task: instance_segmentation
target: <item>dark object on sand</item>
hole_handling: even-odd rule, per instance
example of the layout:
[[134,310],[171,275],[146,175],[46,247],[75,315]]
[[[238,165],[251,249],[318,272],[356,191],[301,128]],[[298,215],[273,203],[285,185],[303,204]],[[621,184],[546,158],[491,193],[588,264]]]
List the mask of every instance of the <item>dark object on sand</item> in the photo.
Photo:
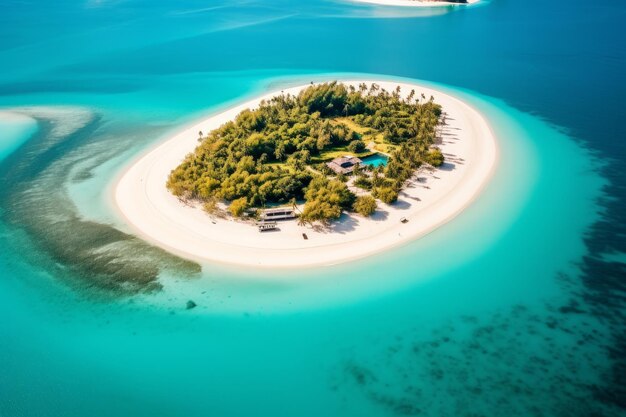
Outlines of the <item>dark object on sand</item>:
[[195,308],[197,305],[194,301],[190,300],[188,300],[186,304],[186,309],[189,310]]
[[402,224],[408,223],[409,220],[404,217],[403,216],[400,220]]
[[308,240],[308,237],[306,233],[303,233],[302,235],[304,239],[304,240]]

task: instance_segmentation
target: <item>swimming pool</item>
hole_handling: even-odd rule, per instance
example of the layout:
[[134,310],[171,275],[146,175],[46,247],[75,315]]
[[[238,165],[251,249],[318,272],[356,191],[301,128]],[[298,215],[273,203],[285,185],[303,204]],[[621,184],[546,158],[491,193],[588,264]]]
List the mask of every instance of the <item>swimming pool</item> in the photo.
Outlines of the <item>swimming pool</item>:
[[378,153],[373,154],[373,155],[363,158],[362,159],[363,164],[373,166],[375,167],[380,166],[385,166],[387,163],[389,158],[385,155]]

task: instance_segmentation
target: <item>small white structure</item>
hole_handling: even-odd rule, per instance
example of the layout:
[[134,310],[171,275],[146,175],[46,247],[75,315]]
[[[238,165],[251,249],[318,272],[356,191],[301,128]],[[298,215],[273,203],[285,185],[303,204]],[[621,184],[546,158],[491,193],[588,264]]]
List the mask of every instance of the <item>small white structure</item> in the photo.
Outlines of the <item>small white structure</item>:
[[278,208],[266,209],[261,213],[260,218],[264,221],[273,220],[294,219],[296,216],[295,212],[293,208],[285,207],[280,207]]
[[259,232],[274,230],[277,228],[277,221],[267,222],[264,221],[262,222],[257,223],[257,225]]

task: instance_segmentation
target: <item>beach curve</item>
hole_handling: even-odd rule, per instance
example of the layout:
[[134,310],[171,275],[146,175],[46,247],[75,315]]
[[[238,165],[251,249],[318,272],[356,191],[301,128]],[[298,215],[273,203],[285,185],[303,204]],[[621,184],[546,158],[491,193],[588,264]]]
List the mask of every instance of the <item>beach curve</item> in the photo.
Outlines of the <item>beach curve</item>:
[[[298,226],[296,221],[281,222],[279,232],[261,233],[249,224],[227,219],[211,218],[198,207],[183,204],[166,189],[165,183],[169,174],[198,143],[198,131],[208,132],[233,119],[241,111],[283,92],[279,91],[268,93],[206,118],[159,144],[136,159],[119,177],[113,187],[112,198],[115,209],[133,233],[156,245],[181,256],[203,262],[216,262],[251,267],[290,268],[332,265],[365,257],[417,239],[449,221],[464,210],[479,194],[492,175],[497,163],[497,148],[496,139],[486,120],[477,110],[455,97],[416,83],[370,80],[340,81],[345,84],[375,83],[390,91],[400,86],[404,95],[412,89],[428,97],[432,95],[443,108],[447,122],[442,132],[443,142],[439,145],[447,160],[443,167],[432,172],[421,171],[416,181],[402,192],[397,203],[390,206],[379,202],[379,208],[373,218],[364,218],[354,214],[345,214],[328,230],[315,230],[310,227]],[[310,84],[284,89],[284,93],[296,94]],[[307,234],[308,240],[302,238],[302,232]],[[409,222],[401,223],[401,218],[406,218]]]

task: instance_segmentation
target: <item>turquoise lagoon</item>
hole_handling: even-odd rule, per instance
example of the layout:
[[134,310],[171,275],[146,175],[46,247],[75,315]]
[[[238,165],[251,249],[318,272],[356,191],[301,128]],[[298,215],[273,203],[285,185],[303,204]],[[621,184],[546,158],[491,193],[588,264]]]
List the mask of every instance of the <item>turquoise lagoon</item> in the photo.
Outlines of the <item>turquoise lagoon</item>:
[[0,130],[2,134],[0,142],[0,161],[10,154],[32,136],[37,131],[37,124],[36,120],[18,113],[0,113]]
[[[502,0],[468,10],[444,9],[400,19],[401,11],[331,1],[226,3],[184,2],[175,7],[161,2],[68,2],[50,10],[44,3],[33,9],[11,2],[7,13],[22,24],[3,25],[0,55],[9,63],[0,73],[0,106],[37,121],[37,127],[2,135],[18,145],[8,150],[1,164],[0,221],[0,416],[386,416],[619,415],[618,354],[621,311],[600,288],[612,271],[606,266],[602,275],[590,267],[595,251],[612,254],[610,265],[620,264],[619,246],[595,230],[611,213],[609,202],[622,198],[610,186],[610,168],[619,155],[610,121],[614,96],[602,80],[624,64],[574,68],[562,79],[568,59],[554,53],[570,48],[547,20],[560,15],[560,30],[576,38],[579,27],[603,22],[602,40],[615,39],[610,29],[624,7],[607,4],[591,12],[581,1],[567,9],[537,1],[519,2]],[[142,152],[197,119],[270,90],[310,81],[341,78],[415,80],[463,99],[483,113],[499,139],[499,161],[494,177],[477,200],[457,218],[420,240],[356,262],[301,270],[253,270],[218,264],[196,265],[134,238],[110,205],[113,180]],[[421,39],[427,34],[451,39],[462,30],[473,30],[483,47],[474,52],[484,60],[479,68],[463,47],[437,48]],[[579,79],[590,79],[594,86],[562,102],[560,92]],[[345,45],[334,49],[336,33],[362,33],[347,57]],[[574,108],[601,94],[604,98],[594,118]],[[585,58],[596,57],[600,48],[578,37],[577,52]],[[413,54],[402,57],[392,40],[401,34]],[[36,21],[53,35],[43,40],[32,35]],[[453,58],[467,65],[462,73],[449,68]],[[535,29],[523,39],[516,29],[530,25]],[[610,309],[613,319],[599,312],[599,303]],[[190,311],[184,308],[190,298],[199,305]],[[270,44],[261,53],[252,41]],[[306,55],[297,45],[308,43]]]

